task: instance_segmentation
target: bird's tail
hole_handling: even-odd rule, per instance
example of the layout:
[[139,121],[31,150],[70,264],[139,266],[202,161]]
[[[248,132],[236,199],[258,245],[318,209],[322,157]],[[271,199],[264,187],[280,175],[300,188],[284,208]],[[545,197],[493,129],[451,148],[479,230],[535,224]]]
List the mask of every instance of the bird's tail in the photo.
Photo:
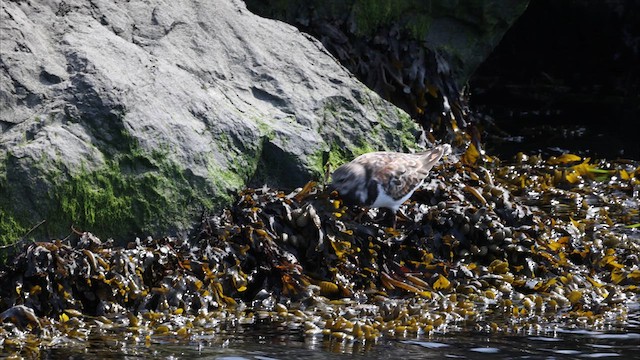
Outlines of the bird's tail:
[[426,171],[430,170],[442,157],[451,153],[451,146],[448,144],[442,144],[434,148],[423,153],[423,166]]

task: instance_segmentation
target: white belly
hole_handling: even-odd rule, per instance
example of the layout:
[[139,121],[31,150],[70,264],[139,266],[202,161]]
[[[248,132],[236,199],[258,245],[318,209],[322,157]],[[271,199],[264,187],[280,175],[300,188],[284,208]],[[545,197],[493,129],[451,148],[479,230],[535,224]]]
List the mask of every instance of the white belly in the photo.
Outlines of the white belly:
[[396,212],[403,203],[411,197],[416,188],[418,188],[422,183],[422,182],[412,190],[400,199],[396,200],[386,194],[380,184],[378,184],[378,195],[376,199],[371,206],[373,208],[378,208],[382,207],[384,208],[388,208]]

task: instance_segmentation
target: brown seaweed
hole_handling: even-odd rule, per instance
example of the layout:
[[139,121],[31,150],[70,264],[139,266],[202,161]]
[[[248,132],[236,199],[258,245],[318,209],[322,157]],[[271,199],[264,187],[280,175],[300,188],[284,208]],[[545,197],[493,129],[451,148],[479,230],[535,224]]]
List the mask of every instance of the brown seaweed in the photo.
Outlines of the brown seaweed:
[[308,336],[328,336],[339,341],[374,341],[382,336],[402,337],[467,328],[491,332],[543,331],[560,325],[596,328],[621,326],[628,313],[628,304],[638,299],[640,276],[640,216],[638,212],[640,172],[637,164],[597,162],[567,156],[546,161],[535,157],[520,156],[514,164],[504,164],[498,159],[468,152],[477,151],[471,146],[458,162],[452,160],[433,169],[433,176],[401,209],[397,229],[392,229],[371,210],[345,206],[336,194],[329,193],[316,182],[289,193],[265,187],[240,191],[234,205],[217,214],[203,216],[198,235],[191,239],[171,238],[137,239],[120,248],[85,231],[75,239],[28,243],[0,271],[0,286],[5,290],[0,298],[2,348],[25,354],[54,339],[83,339],[95,332],[133,333],[140,344],[157,337],[193,338],[218,331],[230,321],[250,325],[258,321],[300,324]]

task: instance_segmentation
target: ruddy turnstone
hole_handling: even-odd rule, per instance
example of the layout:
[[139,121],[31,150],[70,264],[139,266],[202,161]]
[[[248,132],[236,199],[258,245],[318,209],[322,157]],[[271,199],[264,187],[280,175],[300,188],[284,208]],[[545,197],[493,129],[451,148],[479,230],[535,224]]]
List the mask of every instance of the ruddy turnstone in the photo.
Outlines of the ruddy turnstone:
[[350,162],[341,166],[332,173],[332,181],[329,185],[330,190],[336,190],[347,205],[358,205],[371,208],[387,208],[393,212],[393,229],[396,224],[396,213],[402,204],[411,197],[413,193],[423,182],[434,165],[445,155],[451,151],[450,145],[444,144],[424,152],[414,154],[391,152],[374,152],[361,155]]

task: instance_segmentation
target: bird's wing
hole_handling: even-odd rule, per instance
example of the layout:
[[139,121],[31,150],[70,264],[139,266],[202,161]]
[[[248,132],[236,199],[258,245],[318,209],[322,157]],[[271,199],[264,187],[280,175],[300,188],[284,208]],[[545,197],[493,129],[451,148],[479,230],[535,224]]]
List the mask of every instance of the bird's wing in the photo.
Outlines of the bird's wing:
[[369,153],[361,162],[370,169],[372,177],[378,181],[388,195],[395,199],[400,199],[416,188],[427,175],[422,171],[423,167],[422,156],[415,154],[391,153]]

